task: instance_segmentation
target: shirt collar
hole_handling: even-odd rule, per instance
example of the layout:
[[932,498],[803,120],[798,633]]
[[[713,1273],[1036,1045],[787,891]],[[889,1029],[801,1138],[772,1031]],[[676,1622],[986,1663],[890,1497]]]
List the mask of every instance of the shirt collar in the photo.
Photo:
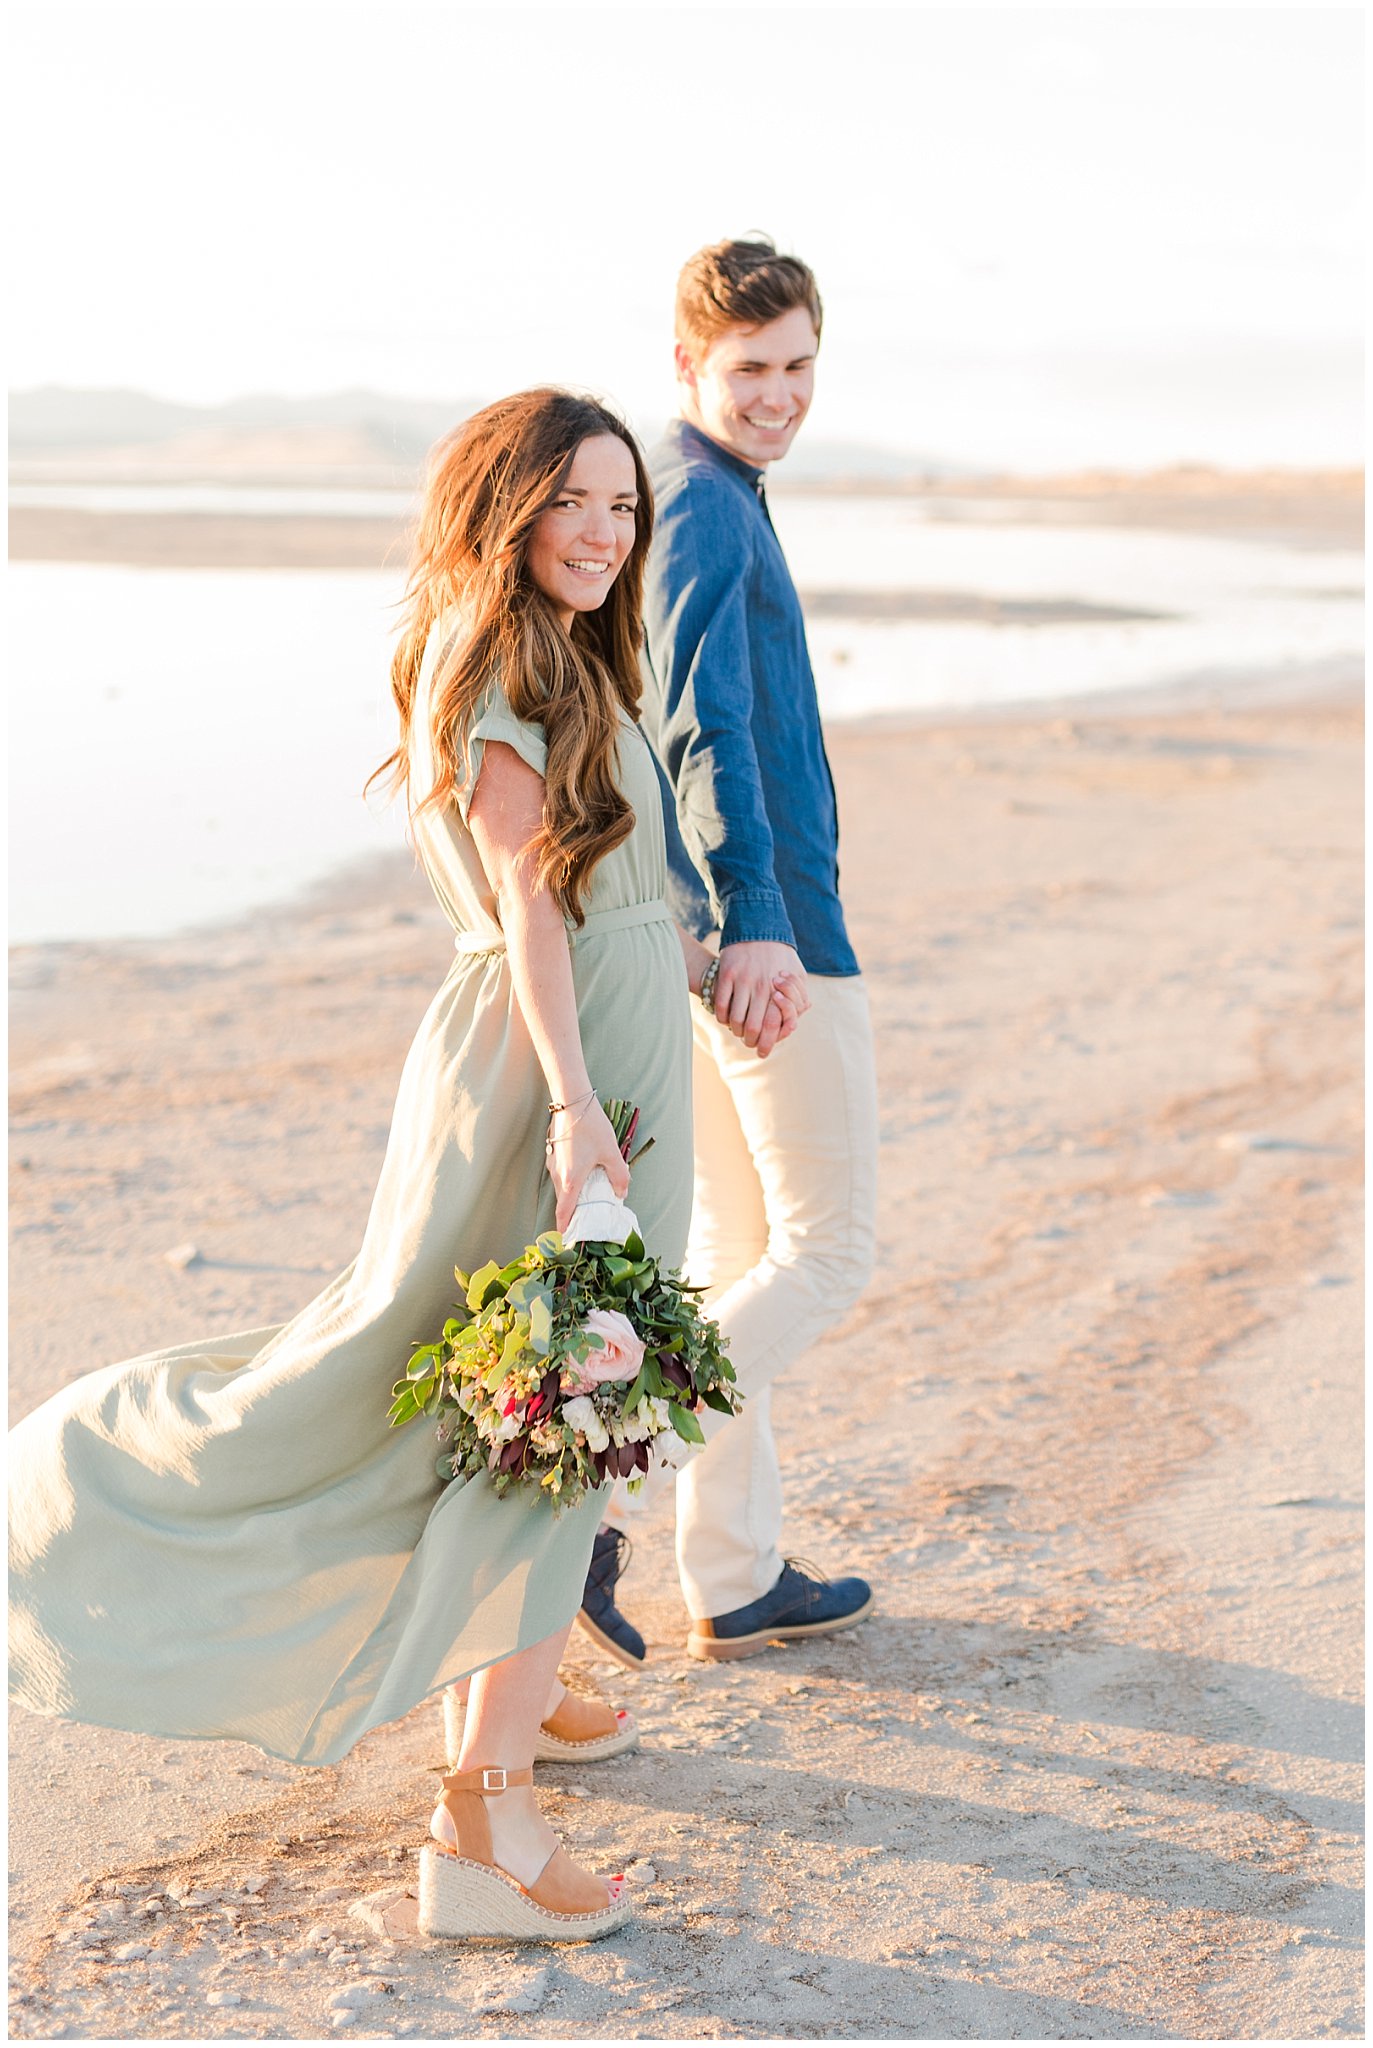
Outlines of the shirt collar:
[[671,429],[690,450],[705,456],[744,479],[755,494],[760,493],[764,478],[763,468],[736,455],[697,428],[690,422],[680,417],[671,423]]

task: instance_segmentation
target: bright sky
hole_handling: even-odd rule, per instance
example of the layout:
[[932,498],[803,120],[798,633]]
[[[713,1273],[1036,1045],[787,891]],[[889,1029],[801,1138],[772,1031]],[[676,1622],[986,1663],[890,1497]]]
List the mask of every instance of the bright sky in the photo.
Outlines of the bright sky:
[[300,393],[360,385],[415,395],[483,398],[549,378],[609,392],[649,429],[673,408],[669,322],[676,269],[694,247],[728,233],[763,227],[817,268],[828,313],[811,434],[1019,468],[1096,461],[1350,462],[1360,460],[1361,12],[1358,8],[431,8],[402,4],[102,6],[11,9],[11,383],[123,384],[205,402],[264,388]]

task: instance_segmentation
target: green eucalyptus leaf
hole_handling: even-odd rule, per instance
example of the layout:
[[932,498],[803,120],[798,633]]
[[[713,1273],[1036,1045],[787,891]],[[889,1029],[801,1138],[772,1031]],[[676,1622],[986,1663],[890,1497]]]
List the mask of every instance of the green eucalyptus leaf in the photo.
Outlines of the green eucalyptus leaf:
[[532,1349],[541,1356],[547,1357],[552,1344],[553,1322],[551,1307],[546,1294],[541,1291],[529,1301],[529,1341]]
[[669,1402],[669,1415],[676,1432],[686,1441],[698,1444],[704,1444],[705,1438],[695,1415],[675,1402]]
[[484,1307],[492,1292],[492,1285],[499,1277],[499,1270],[493,1261],[488,1261],[472,1275],[466,1294],[467,1304],[475,1313]]
[[527,1318],[519,1317],[513,1321],[505,1337],[500,1356],[501,1369],[503,1373],[509,1371],[521,1362],[523,1354],[529,1349],[530,1324]]

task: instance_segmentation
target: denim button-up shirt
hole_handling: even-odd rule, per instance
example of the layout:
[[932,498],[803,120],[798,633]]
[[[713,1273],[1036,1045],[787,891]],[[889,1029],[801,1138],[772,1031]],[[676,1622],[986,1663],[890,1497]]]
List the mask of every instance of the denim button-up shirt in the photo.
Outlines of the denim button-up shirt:
[[670,906],[681,924],[701,938],[718,930],[722,945],[766,939],[795,946],[808,972],[845,977],[860,972],[846,932],[838,890],[836,806],[799,600],[762,496],[762,471],[726,451],[688,423],[677,419],[649,458],[657,510],[646,584],[643,726],[660,764],[668,848]]

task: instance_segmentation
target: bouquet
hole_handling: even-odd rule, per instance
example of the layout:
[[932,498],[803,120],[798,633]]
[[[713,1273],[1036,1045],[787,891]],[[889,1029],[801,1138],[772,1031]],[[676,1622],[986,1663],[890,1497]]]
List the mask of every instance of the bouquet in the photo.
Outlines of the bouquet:
[[[536,1485],[560,1507],[578,1504],[587,1490],[623,1477],[637,1490],[657,1448],[664,1464],[675,1463],[680,1448],[705,1442],[695,1411],[701,1403],[725,1415],[737,1412],[740,1401],[717,1324],[702,1313],[696,1289],[647,1253],[632,1212],[617,1200],[602,1169],[591,1173],[566,1234],[546,1232],[504,1267],[491,1261],[470,1275],[454,1268],[463,1297],[435,1342],[420,1345],[393,1391],[392,1427],[423,1415],[437,1423],[440,1478],[464,1483],[486,1471],[501,1495],[514,1484]],[[637,1130],[639,1112],[626,1102],[603,1103],[627,1158]]]

